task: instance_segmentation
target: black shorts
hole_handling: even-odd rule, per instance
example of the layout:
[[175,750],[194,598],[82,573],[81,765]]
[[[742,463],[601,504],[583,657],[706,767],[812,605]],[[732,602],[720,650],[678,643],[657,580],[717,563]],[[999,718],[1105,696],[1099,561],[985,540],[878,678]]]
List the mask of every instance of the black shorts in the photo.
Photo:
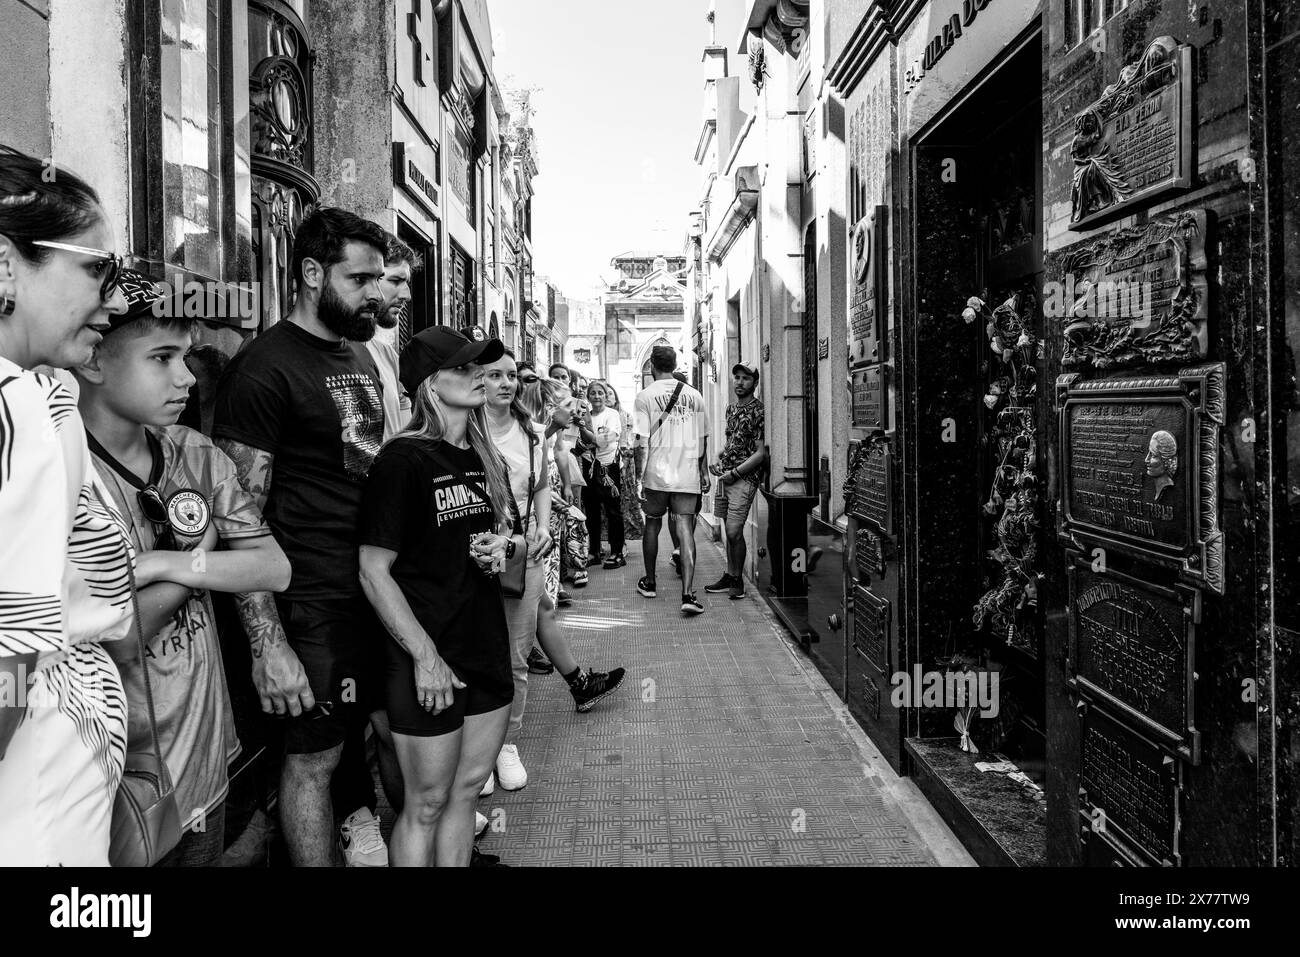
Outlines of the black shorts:
[[382,707],[382,666],[383,642],[389,640],[387,632],[364,596],[344,599],[308,600],[286,599],[276,596],[276,606],[289,644],[302,664],[318,707],[301,716],[285,718],[285,749],[287,753],[318,753],[342,744],[350,727],[363,726],[371,712]]
[[677,515],[696,515],[701,511],[702,495],[685,492],[672,492],[643,488],[644,512],[648,518],[660,518],[667,512]]
[[456,675],[467,687],[453,690],[453,702],[451,706],[435,715],[424,709],[417,700],[413,658],[390,637],[386,676],[386,697],[389,726],[393,733],[427,737],[444,735],[459,730],[467,717],[491,712],[510,705],[514,696],[513,676],[507,669],[503,675],[490,676],[464,670],[448,663]]

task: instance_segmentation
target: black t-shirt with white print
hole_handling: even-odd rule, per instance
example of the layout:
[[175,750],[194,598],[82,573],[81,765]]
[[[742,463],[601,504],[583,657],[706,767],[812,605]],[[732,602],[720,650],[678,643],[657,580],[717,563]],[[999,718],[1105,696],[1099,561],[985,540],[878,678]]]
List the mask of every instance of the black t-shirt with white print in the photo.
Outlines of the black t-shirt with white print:
[[322,339],[290,321],[281,321],[255,338],[232,359],[219,384],[215,404],[213,438],[234,440],[274,455],[264,517],[292,565],[292,579],[284,598],[310,600],[360,597],[356,542],[356,526],[363,482],[383,440],[384,422],[381,382],[373,359],[363,344]]
[[494,530],[492,507],[445,465],[451,465],[485,490],[487,483],[480,457],[471,449],[461,449],[449,443],[401,436],[386,444],[372,466],[364,490],[359,528],[359,542],[398,553],[390,572],[443,659],[465,681],[467,675],[483,675],[510,685],[511,675],[507,626],[499,579],[484,574],[470,556],[471,535]]

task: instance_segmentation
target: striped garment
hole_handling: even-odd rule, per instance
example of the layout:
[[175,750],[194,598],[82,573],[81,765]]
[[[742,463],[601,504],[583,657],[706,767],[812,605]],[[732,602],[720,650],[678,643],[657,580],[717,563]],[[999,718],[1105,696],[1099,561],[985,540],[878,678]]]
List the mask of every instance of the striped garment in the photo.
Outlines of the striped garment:
[[91,464],[82,423],[71,394],[52,378],[26,371],[0,357],[0,593],[0,659],[27,655],[10,690],[20,696],[25,713],[0,764],[0,864],[51,865],[106,865],[113,798],[121,777],[126,749],[126,703],[117,669],[101,644],[127,636],[132,616],[128,563],[134,558],[122,521]]

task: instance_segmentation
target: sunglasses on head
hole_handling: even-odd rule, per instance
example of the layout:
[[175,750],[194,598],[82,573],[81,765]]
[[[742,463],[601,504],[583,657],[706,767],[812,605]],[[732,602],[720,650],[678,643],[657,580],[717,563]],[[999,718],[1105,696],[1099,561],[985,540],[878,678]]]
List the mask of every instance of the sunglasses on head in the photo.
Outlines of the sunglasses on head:
[[539,376],[535,374],[530,375],[522,375],[518,376],[518,381],[523,384],[527,385],[539,381]]
[[107,303],[115,290],[123,267],[123,258],[116,253],[90,247],[85,247],[53,241],[38,240],[33,242],[33,245],[91,256],[95,257],[97,261],[106,263],[100,290],[101,302]]

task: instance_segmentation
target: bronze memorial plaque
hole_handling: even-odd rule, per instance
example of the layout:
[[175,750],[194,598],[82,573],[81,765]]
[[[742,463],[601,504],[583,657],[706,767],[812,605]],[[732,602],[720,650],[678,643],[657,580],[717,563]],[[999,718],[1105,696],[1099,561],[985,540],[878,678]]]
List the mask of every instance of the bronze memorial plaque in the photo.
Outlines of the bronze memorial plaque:
[[1155,217],[1142,224],[1109,231],[1067,250],[1059,260],[1062,280],[1044,283],[1044,316],[1061,321],[1064,340],[1064,367],[1105,371],[1138,365],[1184,365],[1205,358],[1208,348],[1209,287],[1206,278],[1208,234],[1213,215],[1203,208]]
[[1224,593],[1223,538],[1219,525],[1219,431],[1224,424],[1226,368],[1222,362],[1183,369],[1173,376],[1083,381],[1076,372],[1057,379],[1063,485],[1058,533],[1081,550],[1085,543],[1113,547],[1157,563],[1176,566],[1184,578]]
[[884,368],[878,364],[854,371],[851,378],[852,388],[851,424],[854,428],[877,429],[885,429],[885,407]]
[[1181,584],[1170,590],[1119,573],[1092,571],[1092,562],[1075,552],[1067,552],[1069,577],[1070,686],[1089,701],[1148,734],[1193,764],[1200,763],[1200,736],[1194,726],[1194,680],[1196,628],[1200,615],[1200,591]]
[[1122,68],[1116,81],[1104,89],[1100,97],[1075,117],[1072,143],[1071,230],[1087,229],[1134,206],[1151,204],[1157,196],[1191,185],[1194,150],[1192,116],[1192,53],[1190,45],[1180,44],[1171,36],[1153,39],[1138,61]]
[[854,227],[851,237],[851,298],[848,337],[848,359],[851,366],[861,363],[881,360],[882,316],[884,307],[885,249],[885,218],[889,207],[875,206]]
[[1081,755],[1079,771],[1079,805],[1083,828],[1135,852],[1149,864],[1171,866],[1180,864],[1178,789],[1182,763],[1164,754],[1151,742],[1108,717],[1099,708],[1081,707]]
[[871,523],[881,531],[887,533],[891,531],[890,471],[892,455],[886,446],[876,446],[862,455],[852,485],[852,501],[848,513],[859,520]]
[[888,669],[888,636],[890,617],[890,604],[887,600],[880,598],[860,584],[853,588],[854,611],[853,646],[857,652],[883,674]]

